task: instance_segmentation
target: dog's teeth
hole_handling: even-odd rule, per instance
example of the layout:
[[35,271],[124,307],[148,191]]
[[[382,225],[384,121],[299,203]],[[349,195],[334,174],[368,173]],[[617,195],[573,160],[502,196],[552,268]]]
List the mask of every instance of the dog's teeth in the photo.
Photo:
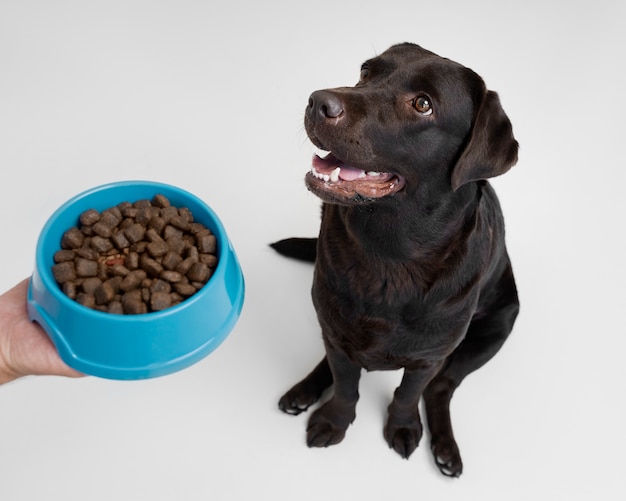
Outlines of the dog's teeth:
[[372,176],[375,177],[380,176],[380,172],[370,171],[368,172],[367,173],[368,176]]
[[342,168],[338,167],[330,173],[330,180],[335,183],[338,182],[339,178],[339,175],[341,171],[341,169]]
[[365,172],[366,171],[361,171],[360,175],[359,173],[359,178],[362,179],[368,176],[367,175]]
[[328,150],[324,150],[320,148],[316,147],[314,147],[314,154],[321,158],[324,158],[329,155],[330,151]]
[[313,175],[313,176],[326,182],[328,182],[330,179],[330,175],[326,174],[323,174],[316,170],[314,166],[311,167],[311,172]]

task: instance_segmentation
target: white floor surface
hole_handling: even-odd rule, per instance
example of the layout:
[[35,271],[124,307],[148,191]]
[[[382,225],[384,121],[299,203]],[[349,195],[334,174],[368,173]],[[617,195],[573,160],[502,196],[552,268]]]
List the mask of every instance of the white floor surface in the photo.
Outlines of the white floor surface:
[[[244,499],[301,500],[410,499],[468,501],[550,499],[623,499],[625,431],[624,311],[626,306],[624,252],[625,126],[625,3],[617,1],[436,2],[408,1],[227,2],[110,0],[105,2],[0,0],[0,217],[2,236],[0,291],[5,291],[32,272],[36,239],[47,217],[68,198],[93,186],[123,179],[149,179],[179,185],[209,202],[224,222],[244,268],[248,292],[243,313],[231,335],[217,351],[188,370],[153,380],[123,382],[92,378],[30,377],[0,388],[0,498],[4,501],[63,500],[68,501]],[[475,69],[499,95],[521,145],[519,165],[494,183],[506,215],[509,247],[523,307],[512,337],[495,359],[465,382],[453,401],[453,421],[466,468],[461,479],[442,478],[431,460],[427,437],[408,462],[399,458],[384,442],[382,429],[386,408],[400,373],[364,373],[356,419],[342,444],[323,450],[308,450],[304,441],[307,416],[290,417],[277,410],[278,397],[318,362],[323,350],[310,298],[311,266],[279,258],[266,244],[286,236],[314,236],[318,230],[319,203],[303,186],[312,151],[301,122],[309,94],[316,89],[355,84],[362,61],[401,41],[411,41]]]

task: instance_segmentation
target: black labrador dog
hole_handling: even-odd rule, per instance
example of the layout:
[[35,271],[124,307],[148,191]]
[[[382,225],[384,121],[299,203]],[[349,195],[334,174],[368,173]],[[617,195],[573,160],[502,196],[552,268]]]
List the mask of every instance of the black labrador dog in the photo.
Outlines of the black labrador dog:
[[517,162],[518,144],[496,93],[487,90],[483,81],[474,71],[413,44],[399,44],[363,64],[357,86],[317,91],[310,96],[304,122],[309,139],[328,154],[315,157],[305,185],[323,201],[319,238],[289,238],[271,245],[281,254],[315,262],[312,296],[323,334],[326,356],[313,371],[281,398],[279,405],[284,412],[296,415],[315,403],[332,384],[333,396],[310,416],[307,431],[308,446],[324,447],[341,441],[354,418],[361,370],[404,369],[403,377],[390,405],[383,435],[391,448],[407,459],[423,436],[418,404],[423,396],[434,459],[443,474],[456,477],[462,473],[462,461],[453,434],[449,410],[452,395],[464,378],[494,356],[511,332],[519,307],[511,264],[505,247],[503,217],[496,195],[486,179],[505,173]]

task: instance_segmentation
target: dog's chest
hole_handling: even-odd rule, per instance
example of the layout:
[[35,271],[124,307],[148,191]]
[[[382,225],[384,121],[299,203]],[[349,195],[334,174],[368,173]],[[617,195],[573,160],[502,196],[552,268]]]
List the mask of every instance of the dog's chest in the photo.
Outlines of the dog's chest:
[[356,262],[348,269],[318,262],[313,287],[313,301],[326,339],[343,350],[367,369],[391,369],[408,366],[413,361],[425,358],[445,356],[456,346],[465,333],[472,311],[470,297],[466,298],[459,304],[454,304],[450,298],[438,293],[436,288],[426,291],[411,267],[401,265],[383,268]]

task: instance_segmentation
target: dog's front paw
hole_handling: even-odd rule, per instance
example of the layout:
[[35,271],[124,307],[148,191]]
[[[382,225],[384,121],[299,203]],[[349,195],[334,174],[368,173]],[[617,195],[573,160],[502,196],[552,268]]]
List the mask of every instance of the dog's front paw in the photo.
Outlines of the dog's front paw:
[[335,412],[331,403],[329,402],[312,414],[307,427],[307,445],[310,447],[327,447],[341,442],[345,436],[346,430],[355,417],[354,412]]
[[296,385],[284,395],[283,395],[279,401],[279,409],[287,414],[296,415],[306,411],[309,407],[317,402],[321,395],[322,392],[305,384],[300,383]]
[[384,429],[384,436],[390,448],[394,449],[403,459],[408,459],[417,447],[422,436],[422,426],[419,418],[411,422],[397,423],[390,417]]
[[449,437],[434,440],[431,445],[431,449],[436,463],[442,474],[451,477],[459,477],[461,474],[463,469],[463,465],[457,444],[453,438]]

